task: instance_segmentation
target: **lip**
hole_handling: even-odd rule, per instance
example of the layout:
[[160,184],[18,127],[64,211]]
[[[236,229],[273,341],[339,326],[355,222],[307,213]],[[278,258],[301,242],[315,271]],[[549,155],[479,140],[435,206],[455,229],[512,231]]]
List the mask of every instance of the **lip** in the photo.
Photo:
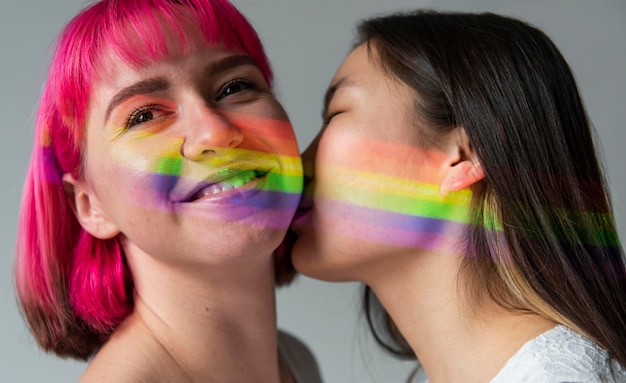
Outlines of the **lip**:
[[308,216],[312,213],[313,209],[313,202],[312,198],[309,198],[304,196],[301,199],[300,203],[293,217],[291,226],[294,231],[298,233],[297,227],[301,225],[306,218]]
[[180,198],[176,199],[176,203],[193,203],[199,201],[204,201],[214,199],[218,199],[234,193],[241,193],[241,191],[252,188],[269,173],[269,169],[251,169],[229,168],[224,168],[205,180],[197,184],[189,190]]
[[292,220],[292,228],[299,226],[306,218],[312,211],[313,209],[311,206],[310,208],[304,209],[298,209],[294,215],[293,219]]
[[303,220],[313,209],[314,202],[313,201],[314,185],[315,187],[314,178],[312,177],[305,177],[303,190],[298,207],[292,219],[292,228],[293,224],[297,224]]

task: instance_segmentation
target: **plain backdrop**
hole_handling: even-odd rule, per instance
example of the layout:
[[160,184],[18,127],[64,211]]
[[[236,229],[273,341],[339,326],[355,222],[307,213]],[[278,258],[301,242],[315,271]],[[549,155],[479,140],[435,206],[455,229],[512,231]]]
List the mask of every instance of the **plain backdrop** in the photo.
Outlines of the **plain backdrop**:
[[[362,18],[386,12],[419,8],[472,11],[490,11],[519,17],[543,29],[559,46],[574,71],[591,119],[597,130],[600,147],[609,179],[622,241],[626,238],[625,126],[626,101],[626,1],[622,0],[438,0],[235,0],[234,2],[258,30],[274,67],[278,95],[291,117],[302,150],[306,147],[319,129],[322,95],[335,70],[353,43],[355,23]],[[86,4],[85,0],[0,0],[0,115],[4,121],[1,125],[0,151],[3,181],[0,190],[0,375],[0,383],[19,382],[71,382],[77,380],[86,365],[43,354],[37,349],[18,312],[13,290],[12,267],[17,216],[22,185],[32,144],[33,115],[46,71],[51,43],[64,24]],[[359,316],[360,286],[354,283],[332,284],[315,281],[301,276],[291,286],[278,290],[279,326],[303,339],[316,354],[326,382],[403,382],[412,364],[395,360],[378,349],[370,337],[364,322]]]

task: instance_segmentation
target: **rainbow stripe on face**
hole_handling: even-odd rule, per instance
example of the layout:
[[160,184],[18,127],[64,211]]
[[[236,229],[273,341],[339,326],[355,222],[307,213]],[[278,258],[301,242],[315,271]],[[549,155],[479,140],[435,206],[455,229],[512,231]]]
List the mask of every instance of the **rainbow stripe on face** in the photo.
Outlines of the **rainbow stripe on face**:
[[248,150],[228,148],[221,151],[215,157],[204,160],[198,163],[191,163],[180,156],[164,156],[159,158],[153,173],[153,183],[158,191],[162,194],[169,194],[174,187],[181,182],[195,184],[203,182],[206,177],[207,169],[219,169],[215,174],[219,176],[235,175],[239,173],[261,168],[271,169],[260,177],[262,181],[255,184],[255,189],[259,191],[254,198],[242,198],[238,200],[232,199],[230,212],[226,211],[220,216],[223,221],[239,221],[246,217],[257,217],[264,216],[270,209],[272,218],[256,224],[277,229],[287,228],[299,202],[302,189],[302,165],[299,157],[284,156]]
[[438,185],[390,176],[349,168],[327,165],[329,170],[341,182],[336,182],[332,188],[326,188],[320,192],[323,197],[338,201],[348,202],[354,204],[375,209],[410,216],[416,216],[463,223],[467,223],[472,194],[469,189],[450,193],[445,197],[440,194]]
[[[333,182],[315,186],[315,208],[326,216],[323,221],[336,233],[361,240],[400,247],[425,249],[433,251],[458,252],[463,245],[468,231],[473,224],[470,219],[471,213],[472,192],[468,189],[450,193],[444,197],[440,195],[438,185],[350,168],[326,164],[322,164],[324,174],[332,174]],[[545,217],[554,217],[575,222],[594,222],[595,226],[587,235],[582,231],[565,234],[551,233],[563,244],[580,243],[584,246],[619,247],[619,238],[614,229],[612,215],[605,213],[576,212],[558,207],[544,210]],[[493,218],[479,224],[487,230],[493,231],[493,235],[503,235],[502,226]],[[539,240],[543,230],[526,223],[522,229],[526,235]]]
[[[491,211],[492,206],[486,204],[482,222],[472,222],[472,194],[469,189],[451,193],[444,197],[439,194],[439,170],[446,160],[444,152],[400,142],[393,142],[386,138],[377,139],[341,130],[327,130],[322,137],[317,148],[316,175],[314,189],[314,219],[311,224],[320,225],[312,229],[369,242],[394,246],[425,249],[436,251],[455,252],[464,245],[471,227],[478,225],[498,237],[500,243],[506,243],[497,211]],[[612,214],[605,212],[576,212],[564,206],[547,206],[533,213],[545,218],[537,218],[531,215],[528,221],[511,225],[520,234],[542,241],[555,239],[564,244],[580,244],[584,246],[601,246],[616,247],[619,243],[614,227]],[[518,218],[532,210],[518,202],[509,200],[506,204],[507,209],[519,209],[520,213],[506,213]],[[601,185],[586,185],[581,181],[581,188],[586,191],[583,195],[603,197]],[[539,228],[539,222],[551,222],[552,228]],[[560,224],[564,220],[571,222],[570,226]],[[581,229],[572,229],[572,225],[581,225]],[[561,233],[564,229],[571,232]]]
[[289,122],[261,118],[253,116],[230,116],[229,122],[236,125],[240,124],[245,137],[240,146],[235,148],[223,147],[209,147],[209,153],[191,159],[183,156],[185,139],[161,131],[153,132],[146,130],[111,131],[115,137],[111,142],[114,166],[118,167],[120,172],[145,181],[139,184],[137,202],[148,209],[161,210],[168,209],[168,204],[186,200],[193,191],[205,184],[224,180],[220,187],[238,187],[251,180],[256,180],[239,194],[230,192],[229,197],[219,202],[225,209],[215,219],[223,221],[239,221],[246,217],[260,217],[259,225],[284,229],[288,226],[300,199],[302,188],[302,165],[293,131]]
[[223,148],[218,154],[197,163],[184,165],[189,161],[184,159],[180,154],[162,156],[157,159],[153,173],[162,180],[158,182],[162,192],[168,192],[174,183],[179,182],[179,178],[185,178],[194,182],[202,182],[206,177],[207,169],[219,169],[216,173],[232,173],[236,171],[244,171],[256,169],[270,169],[263,177],[267,180],[258,187],[264,191],[291,194],[297,195],[299,200],[302,189],[302,165],[300,157],[294,157],[241,149]]
[[332,174],[333,182],[315,186],[315,207],[327,215],[324,220],[339,234],[366,241],[395,246],[425,249],[435,251],[452,251],[458,244],[459,237],[469,228],[469,217],[472,194],[470,190],[449,193],[446,197],[440,195],[438,185],[351,168],[326,164],[322,164],[325,174]]

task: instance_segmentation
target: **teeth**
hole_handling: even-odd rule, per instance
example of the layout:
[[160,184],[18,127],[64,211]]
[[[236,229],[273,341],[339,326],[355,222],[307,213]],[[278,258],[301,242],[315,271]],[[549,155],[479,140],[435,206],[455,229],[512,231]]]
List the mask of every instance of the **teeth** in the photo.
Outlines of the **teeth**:
[[253,179],[259,176],[257,172],[250,170],[248,171],[244,171],[227,180],[225,180],[219,183],[213,184],[206,188],[201,191],[194,199],[198,199],[208,195],[213,195],[217,194],[234,189],[238,188],[248,183]]

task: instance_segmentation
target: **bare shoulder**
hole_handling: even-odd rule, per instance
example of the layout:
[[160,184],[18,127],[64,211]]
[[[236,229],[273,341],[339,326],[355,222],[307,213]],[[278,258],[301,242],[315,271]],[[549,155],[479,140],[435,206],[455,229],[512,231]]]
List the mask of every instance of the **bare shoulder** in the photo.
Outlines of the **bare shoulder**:
[[131,383],[137,383],[149,381],[147,379],[138,367],[143,365],[141,358],[129,356],[124,350],[117,350],[121,352],[116,355],[116,347],[110,347],[104,346],[95,356],[90,362],[80,379],[78,383],[100,383],[108,382]]
[[163,374],[167,374],[167,369],[163,369],[163,365],[159,365],[158,357],[149,356],[150,351],[142,347],[136,347],[131,344],[125,345],[119,344],[108,344],[100,350],[89,364],[78,383],[103,383],[107,382],[126,383],[143,383],[162,382],[164,377]]
[[281,330],[278,333],[278,342],[280,353],[287,363],[298,383],[322,383],[321,374],[314,354],[306,344],[296,337]]
[[133,330],[122,325],[104,345],[90,362],[78,383],[103,383],[107,382],[126,383],[147,383],[169,381],[182,382],[179,376],[172,376],[176,370],[161,347],[143,335],[141,331]]

